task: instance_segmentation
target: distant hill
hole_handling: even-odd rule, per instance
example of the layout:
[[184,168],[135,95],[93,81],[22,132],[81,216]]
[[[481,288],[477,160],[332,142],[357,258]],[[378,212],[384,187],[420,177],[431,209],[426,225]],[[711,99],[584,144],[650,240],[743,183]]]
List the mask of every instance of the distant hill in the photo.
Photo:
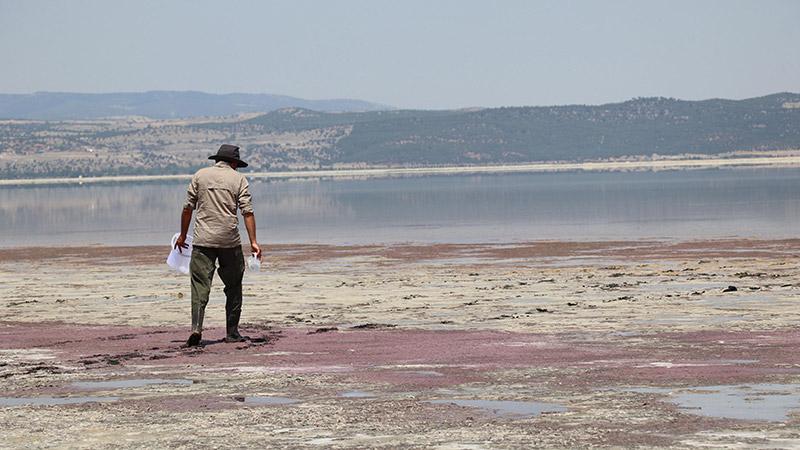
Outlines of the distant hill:
[[800,94],[780,93],[753,99],[688,101],[666,98],[639,98],[619,103],[590,106],[515,107],[442,111],[396,110],[333,113],[297,107],[283,108],[247,119],[228,119],[210,123],[206,120],[188,120],[184,122],[124,120],[76,123],[11,121],[0,124],[0,178],[55,176],[187,173],[208,163],[206,157],[224,142],[239,144],[252,170],[282,170],[359,167],[408,167],[450,165],[469,165],[567,161],[574,162],[620,158],[644,158],[655,154],[668,156],[711,155],[740,151],[800,150]]
[[[471,110],[431,111],[413,111],[405,110],[334,114],[299,110],[278,110],[238,124],[219,124],[222,128],[257,131],[294,132],[332,128],[347,128],[347,133],[331,145],[330,160],[321,163],[355,163],[401,165],[504,163],[539,161],[570,161],[653,154],[674,155],[690,153],[709,154],[739,150],[800,149],[800,94],[780,93],[754,99],[689,101],[666,98],[640,98],[620,103],[593,106],[513,107]],[[269,146],[247,148],[249,152],[270,151]]]
[[253,112],[265,112],[288,107],[299,107],[322,111],[368,111],[390,109],[386,106],[359,100],[345,99],[311,100],[279,95],[263,94],[213,94],[191,91],[149,91],[151,92],[90,94],[78,93],[41,92],[30,94],[0,94],[0,119],[64,120],[77,119],[94,119],[119,116],[143,116],[156,119],[181,118],[230,115]]

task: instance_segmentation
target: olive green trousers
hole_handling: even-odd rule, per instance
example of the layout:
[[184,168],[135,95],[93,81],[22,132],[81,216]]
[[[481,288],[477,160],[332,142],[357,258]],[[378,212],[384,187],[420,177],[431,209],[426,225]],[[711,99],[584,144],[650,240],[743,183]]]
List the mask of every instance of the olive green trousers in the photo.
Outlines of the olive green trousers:
[[[202,333],[205,310],[208,303],[214,273],[215,269],[225,286],[224,291],[226,298],[226,332],[229,337],[237,336],[242,304],[242,282],[244,270],[244,259],[241,247],[227,248],[216,248],[193,246],[190,265],[191,283],[192,333]],[[214,265],[219,260],[219,269]]]

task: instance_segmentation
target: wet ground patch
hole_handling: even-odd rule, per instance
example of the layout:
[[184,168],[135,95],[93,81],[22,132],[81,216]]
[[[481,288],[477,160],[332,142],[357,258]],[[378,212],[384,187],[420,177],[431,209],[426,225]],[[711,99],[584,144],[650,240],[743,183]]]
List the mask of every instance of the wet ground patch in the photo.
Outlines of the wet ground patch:
[[114,402],[120,399],[116,397],[82,396],[72,397],[63,397],[41,396],[39,397],[0,397],[0,406],[4,407],[25,406],[46,406],[69,405],[92,403],[99,403]]
[[556,413],[568,411],[566,407],[556,404],[531,401],[492,400],[478,399],[439,399],[435,400],[428,400],[427,403],[436,404],[453,405],[462,407],[479,409],[490,414],[498,417],[515,418],[524,418],[535,417],[545,413]]
[[783,422],[787,420],[790,414],[800,408],[800,385],[762,383],[758,384],[724,385],[699,386],[682,388],[668,388],[650,387],[632,388],[627,391],[648,394],[659,394],[665,396],[665,400],[676,405],[683,411],[688,413],[710,417],[755,421]]
[[364,391],[355,390],[351,391],[341,392],[338,396],[342,398],[376,398],[375,394],[370,393]]
[[188,379],[172,379],[150,378],[141,378],[139,379],[127,379],[113,380],[91,381],[83,381],[73,382],[71,386],[79,389],[88,390],[121,389],[141,387],[153,385],[192,385],[194,382]]
[[300,400],[292,398],[280,396],[242,396],[240,397],[235,397],[235,400],[247,405],[261,406],[268,405],[289,405],[299,403]]

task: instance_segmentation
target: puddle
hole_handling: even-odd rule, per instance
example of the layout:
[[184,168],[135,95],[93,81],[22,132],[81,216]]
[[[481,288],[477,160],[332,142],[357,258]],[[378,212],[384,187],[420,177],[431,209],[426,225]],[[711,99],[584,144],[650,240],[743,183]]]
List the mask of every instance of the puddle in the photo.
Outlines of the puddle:
[[452,400],[431,400],[426,402],[434,404],[451,404],[459,406],[481,409],[489,412],[497,416],[514,417],[524,418],[537,416],[543,413],[562,412],[567,410],[565,407],[555,404],[527,401],[484,400],[473,400],[456,399]]
[[491,343],[481,344],[484,346],[493,346],[516,347],[526,347],[545,348],[549,348],[553,347],[553,343],[549,342],[536,342],[516,341],[511,342],[507,342]]
[[275,352],[261,353],[256,354],[253,356],[279,356],[300,355],[309,355],[328,354],[328,352],[308,352],[286,351],[273,351]]
[[105,397],[85,396],[83,397],[0,397],[0,406],[43,406],[66,405],[75,404],[96,403],[113,402],[118,400],[118,397]]
[[711,363],[726,365],[730,364],[739,365],[754,364],[760,362],[760,360],[752,359],[721,359],[717,360],[710,360]]
[[247,396],[243,398],[245,404],[256,405],[285,405],[297,403],[299,402],[299,400],[286,397],[274,396]]
[[693,414],[719,418],[762,421],[774,421],[779,422],[787,420],[789,412],[800,408],[800,385],[784,384],[754,384],[752,385],[729,385],[705,386],[682,388],[651,388],[651,387],[627,389],[631,392],[665,394],[669,401],[689,413]]
[[367,392],[354,390],[355,391],[350,391],[341,393],[340,392],[339,397],[346,398],[373,398],[376,396],[375,395]]
[[353,369],[349,366],[230,366],[221,368],[207,368],[198,370],[210,372],[217,372],[222,369],[233,370],[242,373],[262,373],[266,374],[277,373],[315,373],[338,372],[347,372]]
[[193,384],[193,381],[188,379],[127,379],[125,380],[91,381],[76,382],[72,383],[72,386],[77,388],[90,390],[113,389],[140,387],[163,384],[185,385],[189,385]]
[[444,374],[440,372],[429,370],[419,370],[415,371],[410,371],[406,373],[410,373],[423,376],[434,377],[439,377],[444,376]]
[[633,366],[639,368],[651,367],[658,368],[671,368],[694,367],[702,367],[728,365],[745,365],[758,363],[760,360],[742,359],[718,359],[720,360],[715,360],[687,362],[675,362],[659,361]]

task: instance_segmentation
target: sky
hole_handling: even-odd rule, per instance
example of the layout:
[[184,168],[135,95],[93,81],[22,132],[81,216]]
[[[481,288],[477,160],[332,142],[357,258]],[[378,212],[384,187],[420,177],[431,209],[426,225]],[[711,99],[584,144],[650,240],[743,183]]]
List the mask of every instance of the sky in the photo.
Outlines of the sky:
[[724,98],[740,99],[784,91],[800,92],[800,0],[593,0],[587,1],[485,0],[289,0],[285,1],[121,0],[0,0],[0,93],[27,93],[39,91],[108,92],[159,90],[193,90],[217,93],[241,92],[282,94],[306,98],[358,98],[403,108],[441,109],[482,106],[597,104],[653,95],[689,99]]

